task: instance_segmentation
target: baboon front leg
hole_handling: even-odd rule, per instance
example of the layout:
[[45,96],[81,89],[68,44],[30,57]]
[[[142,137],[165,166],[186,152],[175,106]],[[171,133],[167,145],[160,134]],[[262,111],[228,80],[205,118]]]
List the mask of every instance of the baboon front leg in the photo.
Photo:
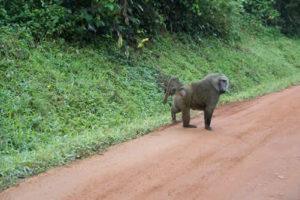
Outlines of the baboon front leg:
[[204,110],[204,114],[205,124],[205,129],[210,130],[212,130],[211,125],[210,127],[212,115],[213,114],[213,110]]
[[195,128],[198,126],[192,125],[190,123],[190,109],[185,109],[183,110],[182,111],[182,117],[183,123],[183,127],[188,128]]

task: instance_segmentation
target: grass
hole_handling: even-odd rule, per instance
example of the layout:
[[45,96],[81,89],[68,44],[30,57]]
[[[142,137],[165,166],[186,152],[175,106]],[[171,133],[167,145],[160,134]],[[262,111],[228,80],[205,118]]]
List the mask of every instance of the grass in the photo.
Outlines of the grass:
[[104,150],[111,145],[141,136],[170,121],[169,105],[163,105],[162,101],[164,96],[160,79],[167,75],[176,75],[184,82],[196,81],[211,72],[220,72],[225,74],[229,77],[231,85],[228,94],[222,96],[220,103],[224,103],[256,97],[291,86],[300,82],[300,43],[299,39],[288,38],[272,30],[261,35],[257,34],[241,33],[241,40],[228,42],[214,39],[204,39],[200,42],[195,42],[187,36],[171,35],[167,34],[150,42],[140,51],[131,54],[129,60],[121,53],[104,42],[95,47],[87,46],[83,47],[75,46],[61,40],[35,43],[27,32],[23,30],[14,31],[8,28],[0,30],[0,99],[0,152],[1,156],[0,165],[0,189],[5,189],[21,179],[44,171],[55,166],[59,166]]

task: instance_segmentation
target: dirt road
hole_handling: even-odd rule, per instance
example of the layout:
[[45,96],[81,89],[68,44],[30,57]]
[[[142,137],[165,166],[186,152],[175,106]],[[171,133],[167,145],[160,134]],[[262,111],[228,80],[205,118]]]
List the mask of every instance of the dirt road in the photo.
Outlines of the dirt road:
[[102,200],[106,199],[123,200],[129,199],[142,200],[148,199],[159,200],[177,199],[188,200],[196,199],[205,200],[271,200],[275,199],[294,200],[300,200],[300,85],[256,99],[250,101],[233,103],[221,106],[216,111],[212,121],[213,131],[209,132],[203,129],[203,118],[202,114],[191,121],[199,127],[195,129],[185,129],[179,124],[153,132],[143,137],[112,147],[102,155],[97,155],[65,167],[57,168],[30,179],[17,186],[0,193],[0,199],[11,200]]

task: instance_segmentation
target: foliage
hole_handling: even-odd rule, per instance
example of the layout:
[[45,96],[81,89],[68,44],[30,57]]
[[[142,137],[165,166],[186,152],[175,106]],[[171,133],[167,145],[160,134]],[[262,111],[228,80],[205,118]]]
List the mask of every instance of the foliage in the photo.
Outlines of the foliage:
[[266,23],[270,25],[275,25],[279,26],[282,32],[287,34],[294,35],[300,35],[300,1],[298,0],[243,0],[243,6],[246,12],[252,14],[252,17],[259,19]]
[[25,27],[30,30],[33,36],[38,39],[49,37],[63,37],[72,35],[75,31],[75,27],[76,21],[72,16],[71,11],[57,4],[53,3],[46,3],[43,1],[29,1],[22,0],[10,1],[4,0],[2,3],[2,12],[0,12],[4,17],[4,22],[7,24],[16,24],[19,26]]
[[266,22],[275,19],[279,15],[278,11],[274,9],[275,0],[244,0],[243,3],[245,11],[252,14],[256,17]]
[[280,19],[279,17],[277,21],[276,20],[276,24],[280,26],[282,30],[283,33],[285,33],[293,35],[300,35],[300,1],[298,0],[277,0],[275,6],[275,8],[279,11],[280,15]]
[[136,48],[141,38],[147,37],[151,38],[163,32],[187,33],[193,36],[194,39],[200,40],[205,36],[234,39],[238,38],[239,31],[238,24],[243,22],[240,19],[242,15],[249,13],[257,20],[278,25],[282,28],[283,32],[292,32],[299,27],[299,2],[295,0],[284,1],[280,0],[232,0],[228,1],[222,0],[49,0],[28,1],[24,0],[4,0],[0,2],[0,15],[2,19],[0,25],[16,25],[27,28],[37,40],[51,37],[54,38],[62,37],[70,41],[84,40],[92,43],[98,38],[109,40],[114,40],[120,48],[128,53],[128,45]]
[[87,40],[99,35],[105,38],[113,38],[119,41],[126,41],[133,46],[137,45],[137,40],[146,35],[155,35],[163,30],[174,32],[184,32],[196,35],[203,34],[207,35],[224,36],[231,30],[232,24],[232,15],[238,14],[236,9],[237,3],[234,1],[227,2],[223,0],[154,0],[69,0],[43,1],[5,0],[0,5],[0,14],[4,19],[3,24],[18,24],[31,30],[36,39],[40,39],[46,37],[63,37],[67,39],[71,39],[78,38]]

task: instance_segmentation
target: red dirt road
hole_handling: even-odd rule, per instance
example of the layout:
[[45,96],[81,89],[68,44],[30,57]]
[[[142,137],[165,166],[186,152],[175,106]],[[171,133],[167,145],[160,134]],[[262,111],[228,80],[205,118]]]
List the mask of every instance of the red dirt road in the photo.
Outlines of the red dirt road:
[[213,118],[212,123],[214,130],[210,132],[203,129],[203,118],[202,114],[191,121],[199,127],[195,129],[185,129],[179,124],[158,130],[140,138],[112,147],[102,155],[97,155],[64,167],[57,168],[32,178],[17,186],[0,193],[0,200],[102,200],[106,199],[121,200],[131,199],[140,200],[161,200],[175,199],[190,200],[194,199],[215,200],[300,200],[300,85],[256,99],[249,101],[233,103],[218,107]]

